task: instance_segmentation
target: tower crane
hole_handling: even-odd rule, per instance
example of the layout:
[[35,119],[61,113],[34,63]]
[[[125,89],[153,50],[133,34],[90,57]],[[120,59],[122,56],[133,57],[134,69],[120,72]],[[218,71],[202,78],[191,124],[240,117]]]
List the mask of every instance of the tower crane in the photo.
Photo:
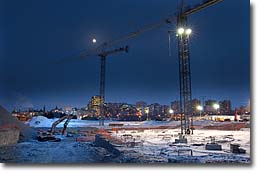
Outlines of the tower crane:
[[100,119],[99,124],[100,126],[104,126],[104,110],[105,92],[105,86],[106,68],[106,57],[109,55],[125,51],[126,52],[128,52],[129,48],[128,46],[124,46],[126,47],[121,47],[117,49],[105,51],[104,49],[100,54],[97,55],[99,56],[101,61],[100,66],[100,99]]
[[191,85],[190,57],[189,42],[189,37],[191,30],[187,28],[188,26],[188,16],[225,0],[205,0],[201,3],[196,5],[191,8],[184,7],[182,0],[182,5],[178,12],[175,15],[165,18],[158,22],[150,25],[147,25],[136,31],[128,34],[115,40],[109,42],[105,42],[99,46],[89,51],[85,50],[81,51],[80,55],[80,59],[84,59],[86,57],[91,56],[97,52],[102,52],[97,55],[101,58],[100,87],[100,106],[101,118],[100,125],[104,125],[103,119],[105,88],[105,67],[106,59],[107,55],[113,54],[122,51],[128,51],[128,47],[121,48],[109,51],[104,51],[104,47],[107,48],[112,46],[116,44],[136,37],[144,33],[158,28],[166,24],[171,24],[176,22],[178,28],[177,32],[178,36],[178,50],[179,72],[179,77],[180,97],[181,119],[181,135],[193,133],[193,119],[191,109],[192,94]]

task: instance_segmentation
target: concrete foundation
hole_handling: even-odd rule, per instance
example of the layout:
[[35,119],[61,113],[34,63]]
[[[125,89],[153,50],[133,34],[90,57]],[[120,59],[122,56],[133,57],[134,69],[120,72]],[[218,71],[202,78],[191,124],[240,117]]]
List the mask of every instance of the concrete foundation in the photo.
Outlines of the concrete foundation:
[[189,156],[191,157],[183,156],[185,157],[179,156],[175,158],[170,158],[168,159],[168,163],[172,163],[187,164],[196,164],[201,163],[199,159],[195,157]]
[[245,154],[246,152],[246,150],[242,148],[241,149],[239,144],[230,144],[230,150],[232,153],[239,154]]
[[187,140],[187,138],[178,138],[180,139],[175,139],[175,143],[188,143]]
[[19,139],[20,131],[17,129],[0,129],[0,147],[3,146],[12,145],[10,144],[15,144],[17,143]]
[[222,146],[218,144],[214,143],[208,143],[207,145],[206,143],[205,149],[208,150],[222,150]]
[[95,134],[95,145],[99,146],[100,147],[104,148],[115,155],[118,156],[120,155],[120,151],[113,146],[115,145],[113,145],[105,138],[101,135],[97,134],[96,136]]

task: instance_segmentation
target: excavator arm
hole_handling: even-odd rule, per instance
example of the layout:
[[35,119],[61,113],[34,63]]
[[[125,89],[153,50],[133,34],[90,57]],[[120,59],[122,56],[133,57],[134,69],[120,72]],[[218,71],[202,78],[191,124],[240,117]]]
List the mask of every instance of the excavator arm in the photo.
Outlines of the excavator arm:
[[63,136],[65,132],[68,124],[73,117],[75,115],[69,114],[71,115],[67,115],[60,118],[52,124],[52,126],[50,132],[53,136],[55,132],[55,130],[57,125],[64,121],[66,119],[67,119],[64,124],[63,131],[62,129],[62,134]]
[[55,137],[55,132],[56,126],[62,122],[66,119],[66,120],[63,127],[62,131],[62,135],[64,135],[68,124],[69,124],[70,120],[75,116],[72,114],[68,115],[66,115],[60,118],[52,124],[52,126],[50,130],[48,131],[42,131],[38,132],[38,140],[41,141],[51,141],[56,142],[60,141],[60,139]]

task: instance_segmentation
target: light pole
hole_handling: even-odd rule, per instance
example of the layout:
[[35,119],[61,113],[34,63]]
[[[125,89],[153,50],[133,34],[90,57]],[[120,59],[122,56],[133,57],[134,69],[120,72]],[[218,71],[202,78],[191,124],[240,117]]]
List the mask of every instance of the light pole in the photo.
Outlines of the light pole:
[[147,115],[147,122],[149,119],[148,115],[149,113],[149,109],[146,109],[145,112]]
[[172,119],[172,114],[174,113],[173,109],[169,109],[169,114],[170,114],[169,118]]
[[198,111],[199,109],[200,113],[200,120],[201,118],[201,113],[203,109],[204,108],[200,105],[198,105],[197,108]]
[[218,110],[220,106],[220,105],[216,103],[212,105],[214,106],[213,107],[216,111],[218,114]]

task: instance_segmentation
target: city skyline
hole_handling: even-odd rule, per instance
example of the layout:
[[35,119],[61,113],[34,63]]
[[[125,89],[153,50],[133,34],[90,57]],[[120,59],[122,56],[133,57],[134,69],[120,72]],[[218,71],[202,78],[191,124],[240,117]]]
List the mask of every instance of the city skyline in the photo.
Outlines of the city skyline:
[[[73,2],[65,1],[61,3],[57,1],[36,2],[30,1],[18,2],[14,8],[11,2],[4,1],[3,20],[0,32],[1,41],[0,68],[0,104],[10,110],[16,105],[39,107],[43,105],[49,107],[57,105],[76,105],[83,106],[94,95],[98,95],[99,89],[99,57],[89,57],[83,61],[60,64],[53,64],[57,60],[64,60],[67,56],[76,55],[81,48],[91,49],[102,42],[116,38],[135,30],[144,25],[155,22],[176,12],[176,2],[169,1],[164,2],[148,1],[139,2],[135,1],[111,3],[106,1],[104,6],[98,6],[100,2],[82,1]],[[192,16],[189,21],[193,31],[191,40],[192,98],[199,98],[203,96],[220,100],[231,99],[234,107],[242,105],[247,105],[250,99],[250,65],[249,2],[240,0],[235,3],[227,1]],[[121,102],[134,103],[140,99],[150,103],[168,103],[179,98],[178,70],[176,44],[173,38],[172,57],[168,56],[167,30],[176,29],[176,25],[170,25],[144,34],[133,40],[127,41],[117,46],[130,45],[130,50],[128,54],[120,54],[108,57],[105,102]],[[234,8],[240,12],[236,14],[230,13],[230,8]],[[187,1],[188,4],[197,3],[201,1]],[[94,37],[97,41],[95,46],[91,42]],[[148,2],[150,8],[145,8]]]
[[[68,105],[70,104],[64,105],[58,105],[46,106],[46,104],[42,105],[38,105],[37,107],[27,107],[15,106],[9,111],[14,110],[19,110],[19,109],[24,111],[32,109],[39,110],[44,110],[48,111],[59,108],[75,108],[79,109],[88,108],[89,104],[93,104],[93,100],[97,99],[94,103],[97,107],[98,109],[100,103],[99,99],[100,95],[93,95],[83,106],[77,105]],[[214,106],[213,102],[214,103],[218,104],[220,108],[223,103],[225,106],[225,102],[229,102],[230,110],[231,111],[233,111],[242,107],[248,107],[250,110],[250,103],[245,105],[234,106],[232,100],[229,99],[219,100],[212,98],[208,98],[204,97],[201,99],[197,98],[193,98],[192,101],[192,109],[198,109],[197,106],[202,106],[202,110],[205,111],[207,106]],[[147,105],[144,107],[148,107],[152,105],[157,104],[161,106],[167,106],[172,109],[180,109],[178,108],[173,108],[175,106],[172,106],[178,104],[178,107],[179,107],[179,100],[173,100],[166,104],[158,102],[147,102],[144,100],[138,100],[137,102],[131,103],[123,101],[124,102],[105,102],[105,106],[106,106],[110,104],[126,104],[134,106],[134,107],[138,107],[139,104],[143,104]]]

